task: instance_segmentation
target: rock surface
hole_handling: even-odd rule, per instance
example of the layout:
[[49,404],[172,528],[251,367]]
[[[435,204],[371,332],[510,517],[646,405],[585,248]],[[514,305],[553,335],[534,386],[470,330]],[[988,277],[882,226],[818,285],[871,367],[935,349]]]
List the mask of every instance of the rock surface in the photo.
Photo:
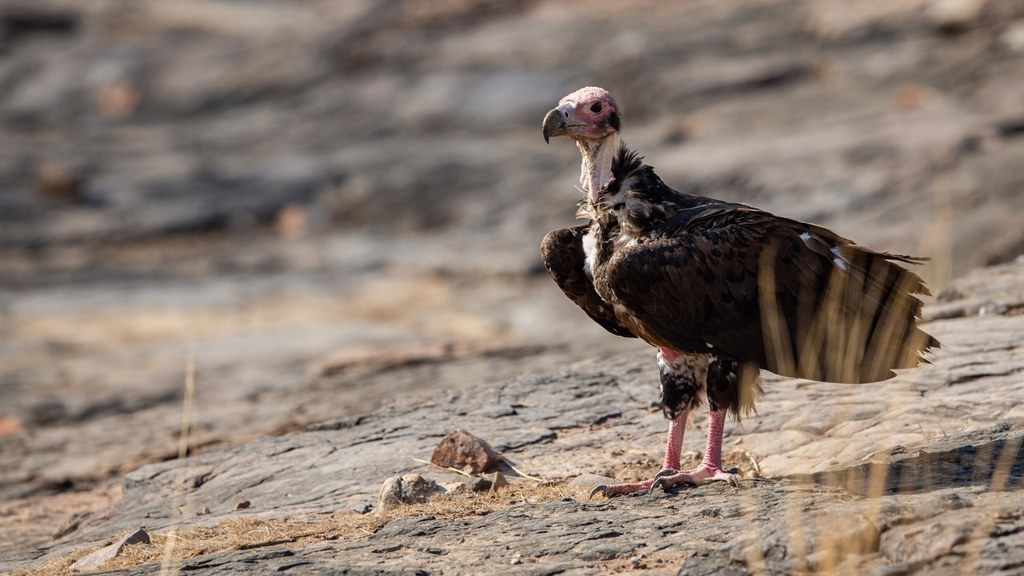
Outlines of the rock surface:
[[[432,516],[398,516],[372,534],[303,546],[217,553],[184,561],[178,569],[201,575],[302,565],[305,573],[372,572],[418,568],[430,573],[470,573],[480,570],[538,574],[652,570],[656,573],[790,573],[800,570],[898,574],[1016,573],[1024,563],[1024,409],[1016,399],[1024,396],[1024,314],[1018,300],[1024,292],[1023,261],[976,272],[950,290],[958,299],[985,298],[1003,313],[950,315],[927,326],[945,344],[932,363],[877,385],[835,385],[767,377],[760,413],[726,429],[725,460],[746,470],[739,490],[722,484],[594,502],[571,498],[519,502],[489,514],[445,519]],[[446,473],[419,463],[454,424],[480,431],[520,469],[560,484],[581,473],[637,479],[657,471],[665,420],[649,403],[656,393],[656,368],[649,358],[632,354],[577,364],[564,370],[481,384],[443,394],[426,395],[367,414],[317,424],[304,432],[261,438],[235,448],[142,467],[125,475],[123,496],[110,509],[83,519],[78,529],[46,553],[45,560],[143,523],[158,531],[177,524],[224,522],[237,514],[230,505],[241,497],[252,502],[252,513],[298,518],[330,514],[374,501],[381,480],[393,476],[446,479]],[[687,445],[699,445],[703,424],[699,417],[687,437]],[[209,509],[202,518],[180,514],[184,499],[188,510]],[[152,567],[143,566],[124,573],[143,574]],[[763,478],[749,477],[755,462]]]

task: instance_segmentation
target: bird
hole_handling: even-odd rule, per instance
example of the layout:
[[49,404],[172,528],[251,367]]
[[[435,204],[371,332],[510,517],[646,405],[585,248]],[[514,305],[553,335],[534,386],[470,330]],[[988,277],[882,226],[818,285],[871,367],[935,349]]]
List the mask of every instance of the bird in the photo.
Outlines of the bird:
[[[682,485],[723,481],[738,487],[736,475],[722,468],[722,442],[726,415],[740,418],[753,412],[763,391],[760,375],[762,369],[782,376],[841,383],[874,383],[894,377],[896,369],[914,368],[942,345],[919,327],[923,297],[930,294],[923,280],[904,265],[920,264],[928,259],[871,250],[818,225],[776,215],[752,206],[680,192],[668,187],[642,157],[620,140],[621,112],[607,89],[589,86],[570,93],[545,115],[542,126],[544,139],[567,137],[575,140],[582,157],[577,215],[582,224],[549,232],[540,245],[544,265],[562,292],[600,326],[615,335],[640,339],[657,349],[662,409],[669,423],[662,469],[643,482],[598,485],[591,493],[609,497]],[[709,409],[707,439],[701,462],[692,470],[680,470],[680,453],[688,416],[706,401]]]

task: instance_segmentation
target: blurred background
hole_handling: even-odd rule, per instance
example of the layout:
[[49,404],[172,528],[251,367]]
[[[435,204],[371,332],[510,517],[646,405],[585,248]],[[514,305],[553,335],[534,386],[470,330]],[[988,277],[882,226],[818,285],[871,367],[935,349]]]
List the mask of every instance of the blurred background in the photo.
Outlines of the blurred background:
[[608,335],[563,297],[542,268],[538,246],[546,231],[574,223],[579,154],[570,141],[543,142],[539,122],[561,96],[586,84],[612,91],[624,113],[624,135],[671,186],[822,224],[877,249],[932,257],[923,272],[935,292],[975,267],[1010,260],[1024,251],[1024,5],[1016,0],[710,0],[680,2],[401,0],[1,0],[0,5],[0,528],[20,527],[6,546],[23,549],[59,533],[63,524],[116,498],[120,474],[147,462],[177,457],[186,366],[195,360],[199,450],[208,450],[452,388],[508,378],[614,352],[653,353],[642,344]]

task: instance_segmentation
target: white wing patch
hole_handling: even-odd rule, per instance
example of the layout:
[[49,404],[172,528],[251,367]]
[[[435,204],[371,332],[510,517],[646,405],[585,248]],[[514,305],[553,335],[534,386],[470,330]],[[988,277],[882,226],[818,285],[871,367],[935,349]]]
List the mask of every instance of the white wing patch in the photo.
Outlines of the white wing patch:
[[593,234],[589,232],[583,235],[582,244],[585,255],[584,271],[589,277],[593,278],[593,265],[597,258],[597,241]]
[[830,249],[835,256],[833,262],[838,269],[846,271],[847,267],[847,263],[845,259],[844,259],[838,246]]
[[[832,262],[839,269],[845,271],[848,267],[848,263],[842,254],[839,246],[831,247],[831,251],[834,255]],[[805,231],[798,234],[802,241],[809,246],[812,236],[810,232]]]

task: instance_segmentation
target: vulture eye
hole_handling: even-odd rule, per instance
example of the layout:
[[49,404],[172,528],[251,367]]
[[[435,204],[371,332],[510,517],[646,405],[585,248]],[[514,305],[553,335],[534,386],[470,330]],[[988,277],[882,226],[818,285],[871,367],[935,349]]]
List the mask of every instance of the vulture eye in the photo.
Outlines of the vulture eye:
[[590,108],[591,112],[595,113],[600,113],[602,109],[602,106],[600,102],[595,102]]

